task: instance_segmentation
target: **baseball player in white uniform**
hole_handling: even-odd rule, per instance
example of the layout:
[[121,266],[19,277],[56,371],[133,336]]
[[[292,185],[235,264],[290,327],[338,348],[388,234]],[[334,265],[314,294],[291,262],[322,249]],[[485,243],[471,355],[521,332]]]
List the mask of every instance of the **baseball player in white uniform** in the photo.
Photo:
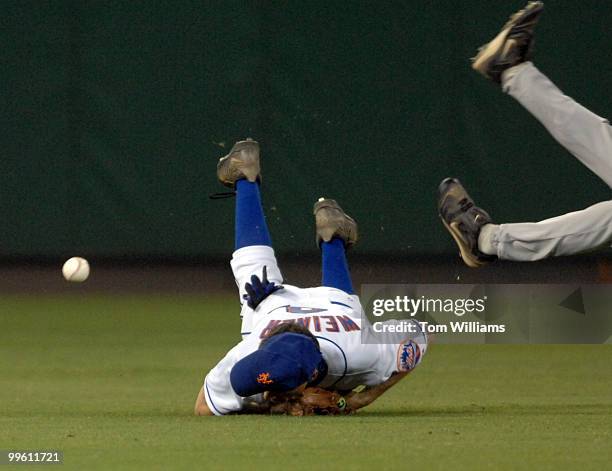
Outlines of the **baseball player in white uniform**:
[[260,155],[258,143],[249,139],[235,144],[228,155],[219,160],[217,174],[222,183],[236,190],[235,249],[231,262],[241,301],[242,338],[206,376],[195,405],[196,415],[222,415],[236,413],[269,413],[265,392],[299,392],[307,386],[316,386],[329,390],[348,392],[359,386],[367,386],[365,391],[347,396],[350,407],[355,410],[368,404],[418,365],[427,350],[427,337],[414,321],[416,333],[402,333],[379,339],[368,322],[362,320],[362,306],[353,288],[344,251],[357,241],[357,225],[334,200],[320,199],[314,206],[317,240],[322,252],[322,286],[306,289],[285,285],[274,254],[260,199]]
[[[471,67],[486,77],[500,84],[503,90],[515,99],[539,120],[556,140],[612,188],[612,129],[607,120],[598,116],[565,95],[543,74],[531,62],[534,29],[543,11],[544,4],[535,0],[511,17],[498,35],[491,42],[481,47]],[[515,261],[533,261],[555,256],[571,255],[609,245],[612,240],[612,201],[601,202],[585,209],[537,222],[494,225],[487,212],[477,207],[457,178],[444,179],[439,188],[439,214],[459,247],[464,262],[471,267],[479,267],[497,258]]]

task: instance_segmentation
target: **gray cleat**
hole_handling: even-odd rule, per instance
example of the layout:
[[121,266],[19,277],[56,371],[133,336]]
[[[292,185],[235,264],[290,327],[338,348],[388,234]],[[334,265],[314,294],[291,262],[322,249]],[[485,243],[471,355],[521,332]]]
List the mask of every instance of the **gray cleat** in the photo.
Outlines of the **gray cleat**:
[[217,166],[217,175],[220,182],[227,187],[234,188],[237,180],[246,178],[250,182],[261,181],[260,154],[260,148],[258,143],[250,138],[245,140],[236,142],[230,151],[229,154],[219,159]]
[[318,246],[323,241],[328,242],[335,238],[343,240],[346,248],[353,246],[358,240],[357,222],[345,213],[334,199],[320,198],[315,204],[313,210],[315,216],[316,230],[316,239]]
[[446,178],[439,185],[438,211],[444,225],[458,245],[461,257],[467,266],[474,268],[478,268],[497,258],[483,253],[478,249],[478,238],[481,227],[492,222],[488,213],[475,205],[473,201],[459,180],[454,178]]
[[531,59],[533,51],[533,36],[535,27],[544,9],[544,4],[540,1],[531,1],[521,10],[511,16],[498,35],[491,41],[480,48],[478,53],[473,59],[472,68],[497,83],[501,83],[502,73],[509,68]]

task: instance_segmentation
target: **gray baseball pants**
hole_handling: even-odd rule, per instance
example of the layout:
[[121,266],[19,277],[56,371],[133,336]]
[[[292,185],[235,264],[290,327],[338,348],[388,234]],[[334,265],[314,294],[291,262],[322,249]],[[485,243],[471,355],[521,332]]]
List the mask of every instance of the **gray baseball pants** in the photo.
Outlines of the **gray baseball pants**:
[[[513,97],[543,124],[557,141],[612,188],[612,128],[607,120],[596,115],[565,95],[529,61],[507,70],[502,77],[503,90]],[[489,233],[490,243],[495,248],[500,259],[519,261],[536,261],[547,257],[569,255],[591,250],[612,243],[612,200],[596,204],[585,209],[537,222],[502,224]]]

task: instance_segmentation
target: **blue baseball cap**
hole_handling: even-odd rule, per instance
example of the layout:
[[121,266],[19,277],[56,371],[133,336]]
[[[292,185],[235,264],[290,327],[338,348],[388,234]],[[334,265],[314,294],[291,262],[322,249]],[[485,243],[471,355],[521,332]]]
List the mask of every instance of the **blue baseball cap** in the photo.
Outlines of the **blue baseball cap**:
[[291,390],[314,379],[321,368],[325,363],[319,350],[311,338],[301,334],[293,333],[282,333],[272,337],[263,344],[259,349],[243,358],[234,365],[230,373],[230,381],[233,389],[239,396],[246,397],[269,391],[283,392]]

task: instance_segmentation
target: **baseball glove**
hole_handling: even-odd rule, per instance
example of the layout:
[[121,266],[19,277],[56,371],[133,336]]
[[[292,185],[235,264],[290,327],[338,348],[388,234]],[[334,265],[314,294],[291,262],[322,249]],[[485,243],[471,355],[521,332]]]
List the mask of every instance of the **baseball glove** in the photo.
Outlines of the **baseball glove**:
[[336,392],[316,387],[307,387],[301,395],[271,394],[267,397],[270,403],[270,412],[273,414],[281,414],[295,416],[324,415],[346,415],[352,413],[344,397]]

